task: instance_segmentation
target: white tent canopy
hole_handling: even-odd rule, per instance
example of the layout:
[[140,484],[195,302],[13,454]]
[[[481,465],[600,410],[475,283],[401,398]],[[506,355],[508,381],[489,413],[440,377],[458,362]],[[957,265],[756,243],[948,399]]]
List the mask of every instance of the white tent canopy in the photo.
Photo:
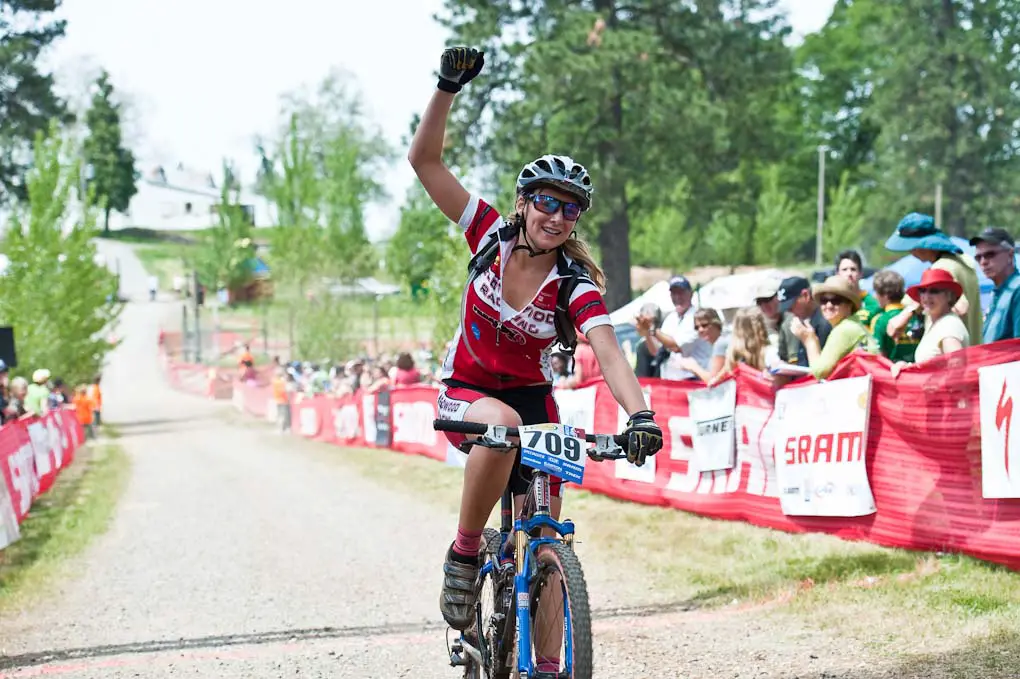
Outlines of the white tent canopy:
[[[694,305],[701,308],[713,308],[729,318],[736,309],[754,305],[755,292],[759,285],[769,281],[779,282],[790,274],[777,269],[766,269],[755,271],[718,277],[697,289],[694,298]],[[651,303],[657,304],[664,314],[674,309],[669,292],[668,281],[660,281],[640,296],[610,314],[611,321],[615,325],[630,323],[644,304]]]

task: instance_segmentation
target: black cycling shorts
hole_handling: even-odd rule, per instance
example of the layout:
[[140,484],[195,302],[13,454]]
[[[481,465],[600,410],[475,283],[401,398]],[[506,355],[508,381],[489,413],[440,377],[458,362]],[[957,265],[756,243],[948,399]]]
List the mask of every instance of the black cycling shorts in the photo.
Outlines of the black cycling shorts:
[[[546,385],[512,388],[497,391],[489,390],[453,379],[445,379],[446,388],[441,391],[438,400],[439,419],[462,421],[470,405],[479,399],[489,397],[503,402],[518,414],[523,425],[560,422],[558,409],[552,394],[551,386]],[[521,453],[518,448],[508,485],[514,496],[526,494],[534,472],[532,468],[521,464]],[[550,475],[550,491],[553,496],[562,497],[563,480]],[[456,447],[467,439],[467,435],[445,431],[446,438]]]

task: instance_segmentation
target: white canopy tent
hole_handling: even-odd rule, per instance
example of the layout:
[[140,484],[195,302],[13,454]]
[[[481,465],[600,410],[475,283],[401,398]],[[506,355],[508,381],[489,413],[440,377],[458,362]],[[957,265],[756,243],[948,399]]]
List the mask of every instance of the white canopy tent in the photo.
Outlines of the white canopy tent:
[[[766,282],[773,281],[778,284],[782,279],[792,274],[775,268],[718,277],[695,290],[694,303],[697,307],[717,309],[728,321],[737,309],[754,305],[756,288]],[[614,326],[629,323],[634,319],[642,306],[648,303],[655,303],[665,314],[673,309],[667,281],[660,281],[640,296],[609,315]]]

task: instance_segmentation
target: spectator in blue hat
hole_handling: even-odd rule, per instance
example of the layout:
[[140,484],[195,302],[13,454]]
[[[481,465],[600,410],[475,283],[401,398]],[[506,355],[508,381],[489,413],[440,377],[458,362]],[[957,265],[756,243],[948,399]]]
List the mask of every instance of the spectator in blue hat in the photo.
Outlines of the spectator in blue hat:
[[1020,338],[1020,275],[1017,271],[1015,257],[1015,241],[1007,231],[1001,228],[988,228],[968,242],[976,248],[975,259],[981,267],[983,272],[995,285],[992,302],[984,322],[982,338],[984,343]]
[[[963,294],[951,310],[962,318],[969,333],[972,345],[979,343],[982,329],[982,313],[980,305],[980,296],[976,265],[949,237],[937,227],[932,216],[917,213],[910,213],[902,219],[885,244],[887,249],[896,252],[909,252],[922,261],[930,262],[933,268],[948,271],[963,290]],[[907,298],[904,302],[905,309],[887,323],[887,332],[890,337],[897,338],[903,333],[918,305],[917,301]]]
[[697,310],[693,304],[693,289],[688,279],[683,276],[675,276],[669,280],[670,297],[675,309],[665,316],[661,327],[656,330],[652,326],[652,318],[645,316],[639,316],[637,324],[638,333],[646,340],[649,352],[654,355],[658,352],[660,346],[664,346],[670,353],[660,368],[662,379],[679,380],[697,379],[697,375],[683,366],[684,358],[695,359],[702,368],[708,369],[712,353],[712,345],[701,337],[695,327],[695,314]]

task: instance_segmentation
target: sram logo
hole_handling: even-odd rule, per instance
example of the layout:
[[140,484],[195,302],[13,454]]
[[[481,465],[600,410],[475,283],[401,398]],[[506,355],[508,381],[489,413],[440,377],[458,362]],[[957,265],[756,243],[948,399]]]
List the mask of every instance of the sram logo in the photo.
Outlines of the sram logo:
[[393,432],[393,443],[414,443],[432,446],[436,444],[437,438],[433,425],[433,421],[436,416],[436,408],[430,403],[419,401],[415,402],[400,402],[392,404]]

